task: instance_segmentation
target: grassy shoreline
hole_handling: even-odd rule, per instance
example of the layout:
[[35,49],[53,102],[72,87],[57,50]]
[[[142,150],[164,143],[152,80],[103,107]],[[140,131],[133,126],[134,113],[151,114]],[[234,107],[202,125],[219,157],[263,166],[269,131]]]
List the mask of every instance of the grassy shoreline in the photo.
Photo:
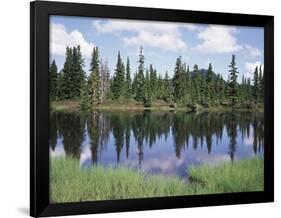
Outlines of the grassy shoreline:
[[89,169],[80,169],[78,159],[69,158],[55,158],[51,160],[50,192],[51,202],[55,203],[84,201],[124,199],[169,196],[189,195],[252,191],[262,191],[264,186],[263,163],[263,159],[257,158],[242,160],[231,163],[223,163],[213,166],[201,165],[203,166],[194,166],[189,169],[190,176],[188,182],[184,182],[177,176],[166,177],[158,175],[150,175],[134,171],[133,169],[121,167],[116,168],[110,167],[95,166]]
[[[192,109],[187,107],[177,106],[172,107],[167,103],[163,103],[163,101],[160,101],[153,103],[151,107],[144,107],[142,103],[134,101],[109,101],[105,103],[100,105],[93,106],[91,109],[96,110],[94,109],[105,110],[116,110],[141,111],[145,110],[160,111],[173,111],[192,112]],[[50,107],[52,111],[77,111],[81,110],[81,108],[78,100],[65,100],[63,101],[51,101],[50,106]],[[233,110],[233,108],[220,105],[219,106],[215,106],[205,107],[200,106],[196,111],[199,112],[210,112],[229,111]],[[234,110],[239,111],[255,111],[262,112],[264,108],[260,107],[254,108],[253,109],[245,108],[237,107],[239,108],[234,108]]]

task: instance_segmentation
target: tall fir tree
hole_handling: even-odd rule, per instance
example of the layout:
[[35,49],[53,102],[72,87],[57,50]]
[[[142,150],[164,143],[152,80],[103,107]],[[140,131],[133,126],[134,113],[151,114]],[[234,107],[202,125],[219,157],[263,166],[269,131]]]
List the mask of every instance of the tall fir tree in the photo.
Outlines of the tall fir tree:
[[72,59],[73,57],[72,52],[72,48],[67,46],[66,49],[66,57],[63,69],[62,69],[61,88],[61,98],[64,99],[69,99],[74,97],[72,90],[73,90],[75,85],[73,81],[73,75],[72,64],[73,60]]
[[145,107],[151,107],[152,102],[151,101],[151,90],[150,81],[149,72],[147,68],[146,72],[145,81],[145,93],[144,102],[143,102]]
[[231,105],[233,106],[237,103],[238,99],[238,86],[237,81],[238,73],[235,60],[235,55],[232,55],[232,60],[229,66],[229,80],[230,78],[229,85],[229,96]]
[[135,99],[136,98],[137,86],[137,70],[134,74],[132,84],[132,95]]
[[214,92],[213,87],[214,89],[213,85],[214,87],[213,80],[213,74],[212,65],[210,62],[209,65],[206,77],[206,95],[205,93],[206,97],[206,100],[209,105],[213,100],[213,96]]
[[185,73],[185,95],[186,103],[189,105],[191,102],[192,87],[191,86],[191,77],[189,67],[188,65]]
[[80,93],[80,103],[79,101],[80,107],[83,109],[81,110],[86,110],[90,109],[92,105],[91,102],[91,94],[90,96],[91,90],[90,84],[87,79],[82,86]]
[[254,72],[253,83],[253,94],[255,102],[256,103],[258,103],[259,99],[260,91],[260,83],[259,78],[258,67],[257,65]]
[[220,102],[224,102],[225,98],[226,83],[223,78],[223,76],[219,74],[219,82],[220,80],[219,85],[219,91],[218,100],[217,98],[218,102],[222,103]]
[[63,72],[62,70],[58,73],[57,80],[57,99],[62,100],[63,98],[62,88],[63,80]]
[[143,53],[143,49],[141,45],[140,49],[139,58],[138,64],[139,62],[137,75],[136,82],[136,100],[139,101],[144,101],[145,93],[145,86],[144,69],[144,58],[145,60]]
[[79,95],[80,93],[81,88],[83,87],[85,83],[86,75],[85,71],[83,70],[84,64],[84,59],[82,57],[81,48],[79,44],[77,47],[77,54],[78,58],[77,65],[77,82],[79,85],[78,90],[79,88],[79,93],[76,94]]
[[159,74],[157,80],[157,98],[159,99],[163,99],[164,89],[163,79],[161,75],[162,74]]
[[185,74],[183,65],[181,59],[181,57],[178,57],[176,61],[176,65],[175,66],[173,79],[174,95],[174,101],[179,102],[180,102],[183,100],[185,88]]
[[247,99],[249,102],[252,98],[252,89],[251,80],[249,77],[247,80]]
[[150,83],[151,95],[152,99],[155,99],[156,98],[157,88],[157,76],[155,68],[154,70],[152,65],[151,63],[149,69],[150,79]]
[[83,85],[85,81],[85,73],[83,70],[84,61],[82,58],[81,52],[80,49],[80,45],[76,46],[78,47],[73,47],[72,51],[72,69],[73,73],[72,77],[72,81],[75,85],[73,91],[72,89],[73,97],[75,97],[75,98],[80,96],[80,92]]
[[118,51],[117,61],[116,66],[115,73],[113,79],[113,89],[112,87],[113,93],[113,98],[117,100],[117,99],[121,99],[124,95],[125,89],[124,85],[125,83],[125,68],[121,58],[120,51]]
[[108,62],[106,61],[104,62],[101,58],[100,65],[100,91],[101,95],[100,100],[101,98],[101,103],[105,101],[108,96],[108,94],[110,90],[110,73],[108,65]]
[[99,52],[98,47],[94,47],[93,50],[91,57],[90,70],[89,68],[90,73],[88,83],[89,81],[89,86],[90,92],[89,90],[90,100],[91,104],[100,104],[101,102],[101,98],[100,100],[101,95],[100,90],[100,72],[99,63],[100,65],[99,56]]
[[192,101],[193,105],[195,103],[199,103],[201,98],[200,94],[201,88],[200,89],[201,79],[201,74],[200,74],[198,65],[195,64],[193,68],[192,83]]
[[164,86],[163,95],[163,100],[167,102],[170,102],[172,99],[172,89],[171,84],[168,73],[166,70],[165,76],[163,80],[163,88]]
[[199,102],[200,104],[205,105],[205,104],[206,95],[205,97],[206,92],[205,94],[206,87],[206,83],[203,73],[203,71],[200,72],[199,89]]
[[49,88],[49,96],[51,100],[55,100],[57,98],[58,92],[58,70],[55,60],[53,60],[50,66],[49,73],[49,79],[50,83]]
[[246,99],[246,80],[244,75],[242,75],[242,78],[240,88],[240,96],[242,101],[245,101]]
[[264,96],[264,74],[262,70],[262,65],[260,65],[259,70],[259,76],[260,90],[260,101],[263,102]]
[[62,68],[61,80],[60,89],[61,87],[60,93],[62,99],[68,99],[79,98],[81,89],[85,79],[85,73],[83,70],[83,61],[80,49],[80,48],[79,44],[77,47],[67,47],[66,50],[66,58],[63,69]]
[[128,99],[130,99],[132,95],[132,86],[131,73],[130,64],[129,57],[127,57],[126,67],[126,71],[125,86],[125,97]]

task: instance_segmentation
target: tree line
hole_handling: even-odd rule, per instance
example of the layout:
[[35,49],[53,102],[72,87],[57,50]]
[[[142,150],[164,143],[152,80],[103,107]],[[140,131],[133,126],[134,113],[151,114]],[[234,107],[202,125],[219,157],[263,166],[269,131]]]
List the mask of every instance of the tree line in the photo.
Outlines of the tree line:
[[168,72],[166,71],[163,77],[151,63],[147,69],[145,66],[145,59],[142,46],[139,52],[138,67],[133,75],[128,56],[125,64],[122,58],[119,50],[116,65],[113,76],[111,76],[107,61],[101,59],[98,47],[94,47],[91,56],[90,66],[88,76],[83,69],[84,65],[84,61],[81,54],[80,45],[72,47],[67,47],[65,62],[62,69],[59,73],[54,59],[50,65],[49,76],[50,81],[49,90],[49,95],[51,100],[79,99],[82,108],[88,108],[94,105],[98,105],[110,100],[124,101],[125,100],[134,100],[138,102],[142,102],[145,107],[150,107],[155,100],[162,100],[168,103],[172,106],[177,105],[183,106],[200,105],[207,107],[211,105],[218,105],[235,106],[241,104],[249,104],[247,105],[262,103],[264,95],[264,80],[263,71],[261,66],[256,66],[253,79],[242,76],[242,82],[238,83],[238,70],[236,66],[235,55],[233,55],[229,66],[228,80],[224,80],[221,74],[216,74],[213,70],[212,64],[210,62],[208,69],[199,69],[198,65],[194,65],[192,71],[179,55],[176,61],[173,75],[170,79]]

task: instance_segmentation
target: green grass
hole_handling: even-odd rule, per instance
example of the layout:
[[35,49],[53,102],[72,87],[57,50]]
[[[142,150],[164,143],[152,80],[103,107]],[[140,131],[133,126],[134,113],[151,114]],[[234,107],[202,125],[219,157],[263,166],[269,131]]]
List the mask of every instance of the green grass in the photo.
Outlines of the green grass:
[[119,168],[96,166],[89,169],[81,169],[77,160],[73,158],[60,158],[51,160],[51,169],[50,190],[51,202],[57,203],[62,202],[72,202],[83,201],[123,199],[152,197],[171,196],[188,195],[232,192],[255,191],[259,191],[263,190],[263,160],[257,159],[239,161],[233,164],[229,163],[211,167],[204,166],[194,167],[190,169],[191,182],[185,182],[176,176],[170,177],[143,174],[128,168],[120,167]]
[[262,159],[258,158],[252,158],[254,159],[249,159],[237,161],[233,163],[225,163],[217,165],[211,167],[206,165],[195,167],[190,167],[189,171],[190,175],[190,180],[196,184],[200,184],[199,186],[195,186],[196,188],[196,193],[216,193],[235,192],[258,191],[262,191],[264,186],[264,163]]

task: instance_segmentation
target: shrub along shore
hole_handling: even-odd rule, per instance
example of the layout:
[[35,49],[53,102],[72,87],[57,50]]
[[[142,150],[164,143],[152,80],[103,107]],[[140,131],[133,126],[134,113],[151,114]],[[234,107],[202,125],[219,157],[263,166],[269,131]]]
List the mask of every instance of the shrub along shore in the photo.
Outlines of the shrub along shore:
[[[140,102],[133,100],[116,101],[110,100],[112,101],[107,101],[99,105],[95,105],[87,110],[96,109],[119,110],[145,110],[180,111],[185,111],[189,112],[194,111],[194,112],[207,111],[228,111],[232,110],[255,111],[263,111],[263,105],[259,104],[255,105],[241,104],[237,105],[237,107],[229,107],[226,105],[219,104],[206,107],[198,104],[193,105],[185,106],[178,105],[174,103],[169,103],[160,100],[152,102],[151,107],[146,107]],[[75,100],[52,101],[50,102],[50,106],[51,110],[56,111],[78,111],[82,110],[79,100]]]
[[129,168],[121,167],[111,167],[95,166],[88,169],[80,169],[79,162],[76,158],[66,157],[68,158],[53,158],[51,162],[50,195],[52,203],[86,201],[124,199],[155,197],[189,195],[236,192],[255,191],[262,191],[264,186],[264,163],[262,158],[256,158],[218,164],[213,166],[202,165],[200,166],[193,166],[189,168],[189,176],[188,180],[183,180],[176,176],[165,177],[160,175],[152,175],[139,172]]

